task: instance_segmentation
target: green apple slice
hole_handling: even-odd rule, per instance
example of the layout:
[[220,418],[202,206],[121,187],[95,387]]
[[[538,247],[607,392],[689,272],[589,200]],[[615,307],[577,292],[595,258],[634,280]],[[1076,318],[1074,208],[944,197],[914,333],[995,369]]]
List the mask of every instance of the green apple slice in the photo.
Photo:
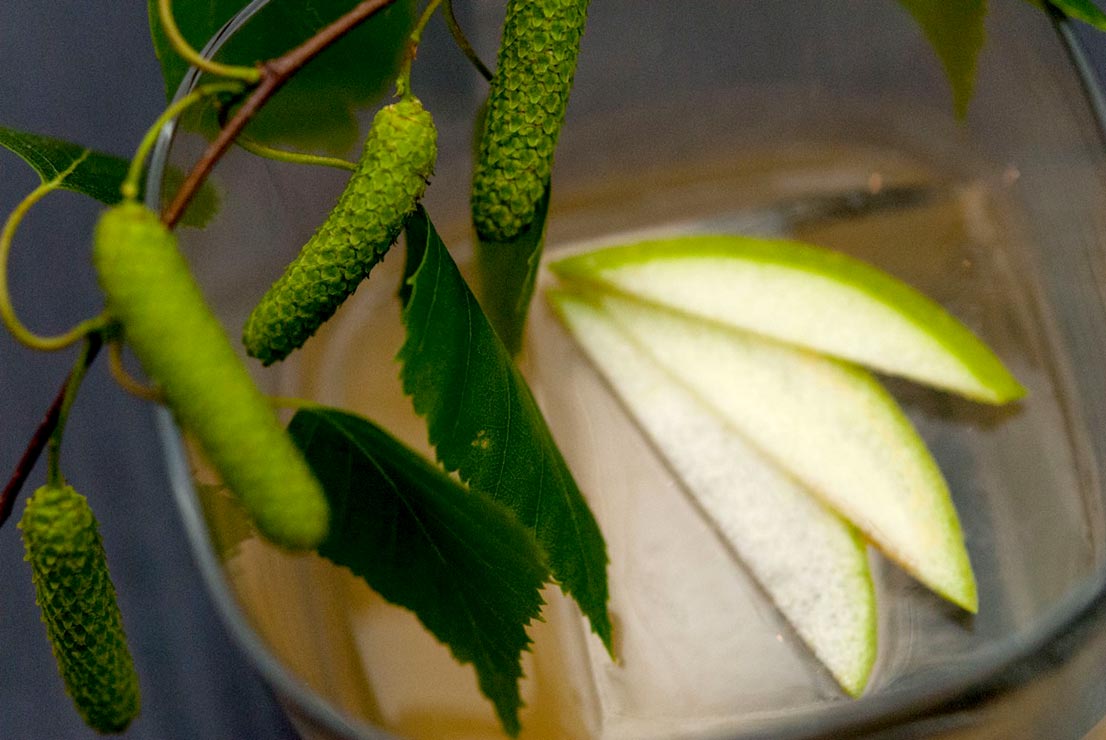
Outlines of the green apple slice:
[[568,257],[552,264],[551,269],[566,280],[587,282],[694,315],[855,362],[887,374],[905,377],[987,403],[1001,404],[1024,396],[1024,389],[991,350],[951,314],[910,286],[867,264],[837,252],[790,241],[719,235],[715,236],[687,236],[614,247]]
[[597,304],[653,359],[716,411],[754,446],[856,526],[889,557],[933,591],[970,612],[977,611],[977,591],[959,522],[946,484],[932,456],[897,403],[870,373],[856,366],[794,346],[700,320],[647,303],[607,293],[596,295]]
[[706,405],[648,357],[606,314],[582,297],[559,292],[547,294],[563,322],[690,493],[806,645],[851,696],[862,694],[876,656],[876,615],[874,591],[865,544],[855,529],[803,489],[797,482],[759,454]]

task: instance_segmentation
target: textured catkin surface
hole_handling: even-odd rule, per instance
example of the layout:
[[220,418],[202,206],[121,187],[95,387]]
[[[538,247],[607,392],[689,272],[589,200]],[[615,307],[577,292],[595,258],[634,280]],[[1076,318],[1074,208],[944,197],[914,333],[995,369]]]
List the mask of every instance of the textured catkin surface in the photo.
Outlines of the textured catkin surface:
[[509,0],[495,76],[492,82],[487,111],[473,183],[472,204],[473,222],[480,238],[492,241],[511,241],[533,222],[535,209],[550,175],[554,150],[564,119],[575,70],[580,42],[586,20],[587,0]]
[[282,359],[305,343],[369,274],[397,238],[403,224],[424,193],[436,159],[437,137],[433,120],[418,100],[410,96],[383,108],[374,118],[359,164],[330,215],[256,307],[246,322],[243,337],[248,353],[267,365]]
[[140,705],[138,680],[126,640],[96,521],[86,499],[69,486],[42,486],[28,500],[20,525],[25,547],[25,558],[31,565],[36,597],[59,670],[68,691],[85,723],[102,733],[121,732],[138,713]]
[[313,548],[327,535],[328,510],[322,490],[233,349],[221,325],[208,308],[173,238],[150,210],[130,202],[106,211],[97,225],[93,258],[110,314],[122,324],[125,342],[132,348],[150,379],[160,387],[179,423],[196,438],[228,487],[240,498],[261,531],[270,540],[289,549]]

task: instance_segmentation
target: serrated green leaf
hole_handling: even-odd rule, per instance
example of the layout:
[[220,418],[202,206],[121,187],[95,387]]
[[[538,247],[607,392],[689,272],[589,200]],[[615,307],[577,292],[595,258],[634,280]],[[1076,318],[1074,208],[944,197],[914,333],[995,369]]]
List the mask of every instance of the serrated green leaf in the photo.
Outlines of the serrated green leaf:
[[[302,69],[265,107],[245,130],[249,135],[264,142],[339,153],[348,152],[360,139],[355,112],[378,101],[390,90],[407,36],[415,23],[416,0],[398,0],[337,41]],[[217,58],[228,64],[249,65],[277,57],[292,49],[357,4],[357,0],[273,0],[240,28],[221,50]],[[174,17],[185,38],[196,48],[200,48],[242,8],[245,0],[178,0],[174,5]],[[148,10],[154,46],[162,67],[168,98],[174,95],[189,66],[173,51],[159,21],[156,0],[148,0]]]
[[416,411],[427,418],[430,439],[446,469],[458,472],[471,489],[485,493],[510,507],[525,525],[532,528],[548,556],[551,571],[565,593],[574,598],[605,645],[611,650],[611,628],[607,605],[608,598],[606,546],[600,530],[561,455],[529,389],[477,303],[422,207],[406,223],[407,276],[401,293],[407,336],[399,355],[405,392],[412,396]]
[[475,252],[481,284],[482,306],[497,334],[512,355],[517,354],[521,347],[526,322],[542,254],[550,194],[550,188],[547,182],[543,197],[537,204],[534,221],[517,239],[507,242],[496,242],[479,239]]
[[[0,126],[0,145],[15,153],[34,169],[43,182],[54,180],[75,162],[80,161],[59,183],[60,188],[89,196],[107,205],[115,205],[122,200],[120,188],[131,164],[127,159],[95,151],[71,142],[16,130]],[[217,192],[210,183],[204,183],[182,219],[182,225],[201,227],[211,221],[220,206]],[[169,169],[166,176],[167,185],[183,182],[183,176],[179,170]]]
[[900,4],[912,15],[939,57],[952,90],[954,106],[957,116],[962,118],[966,114],[974,88],[977,60],[985,41],[986,0],[899,0]]
[[[180,225],[197,228],[203,228],[211,221],[218,212],[221,205],[220,195],[210,176],[201,186],[189,204],[180,221]],[[169,167],[165,172],[162,195],[175,193],[184,181],[185,175],[179,168]],[[142,191],[146,188],[143,180]]]
[[118,203],[121,199],[120,186],[129,168],[129,160],[94,151],[74,143],[30,133],[0,127],[0,144],[20,157],[32,167],[44,182],[53,180],[80,159],[80,163],[59,183],[61,188],[84,194],[108,205]]
[[[1047,0],[1049,5],[1055,8],[1068,17],[1084,22],[1102,31],[1106,31],[1106,14],[1091,0]],[[1045,0],[1027,0],[1032,4],[1044,10]]]
[[331,531],[317,552],[362,578],[387,600],[412,610],[435,637],[448,646],[457,660],[475,665],[481,690],[493,702],[505,730],[514,736],[519,730],[521,653],[531,645],[525,627],[539,612],[543,602],[539,592],[548,575],[538,543],[507,509],[477,491],[467,491],[447,475],[364,418],[333,409],[313,408],[298,411],[288,431],[322,484],[331,509]]
[[[212,36],[237,14],[246,4],[241,0],[177,0],[172,3],[173,17],[182,34],[196,50],[200,50]],[[160,19],[157,0],[146,0],[152,42],[156,56],[161,65],[167,100],[172,100],[190,66],[176,53],[164,31]]]

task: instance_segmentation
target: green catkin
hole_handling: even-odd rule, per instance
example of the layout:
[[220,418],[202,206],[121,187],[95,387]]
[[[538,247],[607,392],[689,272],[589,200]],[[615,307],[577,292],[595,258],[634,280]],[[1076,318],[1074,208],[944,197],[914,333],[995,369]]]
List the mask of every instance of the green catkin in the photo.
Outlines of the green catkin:
[[367,276],[396,240],[405,221],[423,195],[434,166],[437,150],[437,134],[432,118],[417,99],[409,96],[381,109],[375,117],[358,165],[332,212],[252,312],[245,326],[243,337],[247,352],[267,365],[285,358],[289,353],[303,345]]
[[587,0],[509,0],[495,75],[492,79],[485,122],[473,182],[472,215],[477,234],[484,240],[502,242],[514,240],[532,223],[537,205],[551,173],[554,150],[563,123],[576,66],[579,47],[586,20]]
[[183,428],[196,439],[229,488],[239,497],[264,536],[279,545],[294,550],[314,548],[327,534],[329,510],[321,488],[281,425],[265,396],[258,390],[215,316],[211,312],[176,245],[175,237],[148,208],[128,201],[104,212],[97,226],[92,256],[110,315],[121,324],[124,337]]
[[139,712],[140,701],[138,680],[126,640],[96,521],[86,499],[68,485],[47,485],[38,489],[28,501],[19,525],[25,547],[25,558],[31,565],[36,597],[58,667],[68,692],[85,722],[100,733],[121,733]]

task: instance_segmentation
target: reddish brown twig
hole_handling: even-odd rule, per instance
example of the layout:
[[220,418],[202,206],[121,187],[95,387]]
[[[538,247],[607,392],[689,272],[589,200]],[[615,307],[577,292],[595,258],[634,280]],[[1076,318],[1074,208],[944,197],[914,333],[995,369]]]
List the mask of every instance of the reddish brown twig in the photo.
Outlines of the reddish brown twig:
[[[71,371],[57,392],[49,408],[32,436],[11,477],[0,495],[0,528],[8,520],[13,510],[16,499],[55,430],[69,383],[74,371]],[[89,348],[84,357],[84,367],[90,366],[99,352],[102,343],[99,333],[88,336]]]
[[269,99],[301,68],[322,51],[380,10],[391,4],[396,0],[365,0],[321,30],[298,47],[275,59],[261,65],[261,81],[208,147],[191,171],[169,205],[162,213],[162,221],[170,228],[176,225],[199,188],[217,163],[221,159],[245,126]]

